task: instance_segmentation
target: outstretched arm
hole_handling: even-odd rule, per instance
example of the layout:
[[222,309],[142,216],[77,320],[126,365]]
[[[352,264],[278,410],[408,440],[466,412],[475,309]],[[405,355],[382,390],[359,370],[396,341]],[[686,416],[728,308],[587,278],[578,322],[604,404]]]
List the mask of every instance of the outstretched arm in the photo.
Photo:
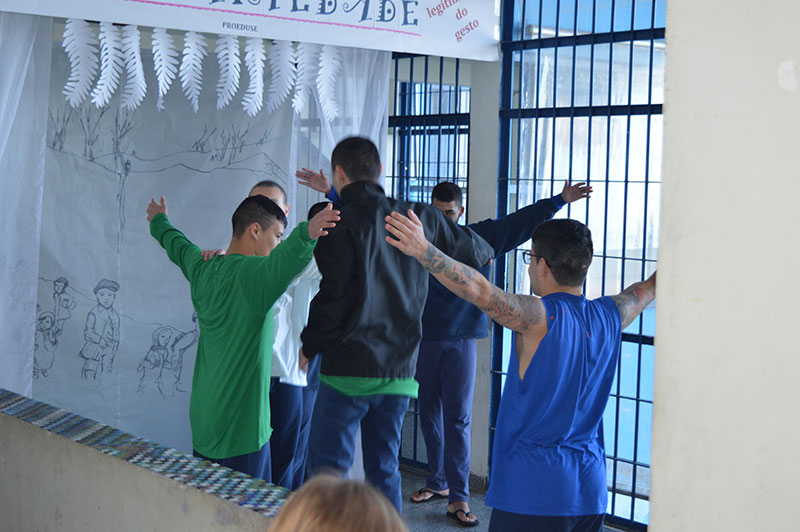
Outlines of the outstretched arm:
[[409,218],[395,212],[386,217],[386,228],[396,239],[386,236],[387,242],[408,255],[413,257],[446,287],[460,297],[477,306],[499,324],[516,332],[525,332],[536,326],[545,326],[545,309],[540,299],[533,296],[510,294],[500,290],[474,269],[454,260],[443,253],[426,239],[422,225],[413,211],[409,210]]
[[655,271],[647,280],[635,283],[617,295],[611,296],[615,302],[619,310],[622,321],[622,329],[624,329],[655,299],[656,277]]
[[304,168],[296,171],[296,178],[298,179],[298,183],[308,187],[314,190],[322,193],[326,195],[330,193],[332,188],[332,184],[325,175],[322,169],[317,173],[309,169]]

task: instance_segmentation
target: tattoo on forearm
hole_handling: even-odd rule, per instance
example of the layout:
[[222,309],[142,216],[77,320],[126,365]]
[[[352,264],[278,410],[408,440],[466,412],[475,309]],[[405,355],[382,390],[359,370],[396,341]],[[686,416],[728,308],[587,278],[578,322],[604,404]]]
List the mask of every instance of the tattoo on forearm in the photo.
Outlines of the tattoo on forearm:
[[517,332],[522,332],[544,321],[544,307],[537,297],[506,293],[495,286],[493,292],[487,305],[480,308],[498,323]]
[[486,304],[481,304],[476,300],[479,296],[479,288],[475,280],[479,273],[475,270],[452,259],[444,254],[431,243],[419,261],[432,275],[442,275],[452,283],[448,287],[461,297],[477,305],[494,320],[504,326],[517,331],[523,331],[543,321],[544,317],[544,308],[538,298],[507,293],[494,286],[490,287],[492,291],[489,300]]
[[431,243],[419,261],[431,274],[443,274],[448,279],[456,283],[461,286],[467,286],[474,277],[476,272],[471,268],[452,259],[440,251]]
[[652,293],[643,282],[639,282],[632,285],[619,294],[612,296],[619,310],[623,325],[623,328],[630,324],[635,318],[649,304],[652,299]]

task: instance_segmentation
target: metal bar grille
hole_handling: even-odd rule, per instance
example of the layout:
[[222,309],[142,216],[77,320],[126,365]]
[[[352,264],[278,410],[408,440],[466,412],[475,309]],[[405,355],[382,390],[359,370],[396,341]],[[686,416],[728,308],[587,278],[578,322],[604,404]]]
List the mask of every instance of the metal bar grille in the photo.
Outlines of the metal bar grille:
[[[559,184],[568,179],[591,182],[595,190],[591,201],[562,209],[558,216],[568,216],[585,222],[594,233],[595,257],[584,289],[589,298],[617,293],[624,287],[649,275],[654,270],[658,238],[658,201],[660,196],[665,0],[504,0],[502,18],[500,139],[498,217],[560,191]],[[621,356],[603,422],[608,468],[609,522],[635,529],[645,528],[649,518],[650,429],[652,418],[652,383],[654,323],[654,308],[650,308],[624,331]],[[511,334],[495,324],[493,339],[490,448],[506,373]],[[517,268],[518,255],[496,260],[495,281],[501,288],[529,294],[529,283],[523,267]]]
[[[470,116],[470,90],[468,84],[463,83],[464,73],[460,60],[402,53],[394,53],[393,60],[392,101],[389,120],[390,152],[387,163],[386,180],[387,193],[399,199],[429,203],[431,191],[436,184],[442,181],[453,181],[464,190],[463,204],[467,206],[468,182],[468,156]],[[401,463],[417,467],[427,467],[427,455],[419,424],[419,412],[417,402],[411,401],[403,426],[400,454]]]

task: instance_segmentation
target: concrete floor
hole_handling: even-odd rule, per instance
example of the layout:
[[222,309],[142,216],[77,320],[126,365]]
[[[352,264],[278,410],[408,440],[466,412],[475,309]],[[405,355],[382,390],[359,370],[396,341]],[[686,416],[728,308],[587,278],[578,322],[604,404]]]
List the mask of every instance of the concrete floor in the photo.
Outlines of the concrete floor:
[[[447,501],[441,498],[436,501],[414,504],[409,499],[411,492],[425,485],[425,477],[419,473],[401,470],[403,491],[403,517],[408,527],[411,532],[422,532],[468,530],[446,517],[446,511]],[[468,529],[477,532],[487,532],[491,512],[491,508],[484,506],[484,493],[471,493],[470,508],[480,521],[479,525]]]
[[[432,502],[414,504],[409,501],[410,493],[415,490],[425,485],[425,476],[415,471],[409,471],[401,469],[403,496],[403,518],[411,532],[452,532],[456,530],[471,530],[477,532],[487,532],[492,509],[484,504],[484,493],[471,493],[470,509],[478,518],[480,522],[478,526],[471,528],[465,528],[460,526],[451,519],[446,517],[446,511],[447,501],[442,499]],[[617,529],[605,527],[605,532],[622,532]]]

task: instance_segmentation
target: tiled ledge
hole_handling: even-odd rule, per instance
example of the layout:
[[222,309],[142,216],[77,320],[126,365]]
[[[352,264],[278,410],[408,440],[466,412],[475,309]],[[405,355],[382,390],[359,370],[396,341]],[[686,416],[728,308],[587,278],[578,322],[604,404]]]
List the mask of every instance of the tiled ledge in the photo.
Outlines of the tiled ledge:
[[105,453],[207,493],[235,503],[269,517],[274,516],[289,495],[288,490],[249,476],[144,439],[78,415],[0,388],[0,413],[11,416]]

